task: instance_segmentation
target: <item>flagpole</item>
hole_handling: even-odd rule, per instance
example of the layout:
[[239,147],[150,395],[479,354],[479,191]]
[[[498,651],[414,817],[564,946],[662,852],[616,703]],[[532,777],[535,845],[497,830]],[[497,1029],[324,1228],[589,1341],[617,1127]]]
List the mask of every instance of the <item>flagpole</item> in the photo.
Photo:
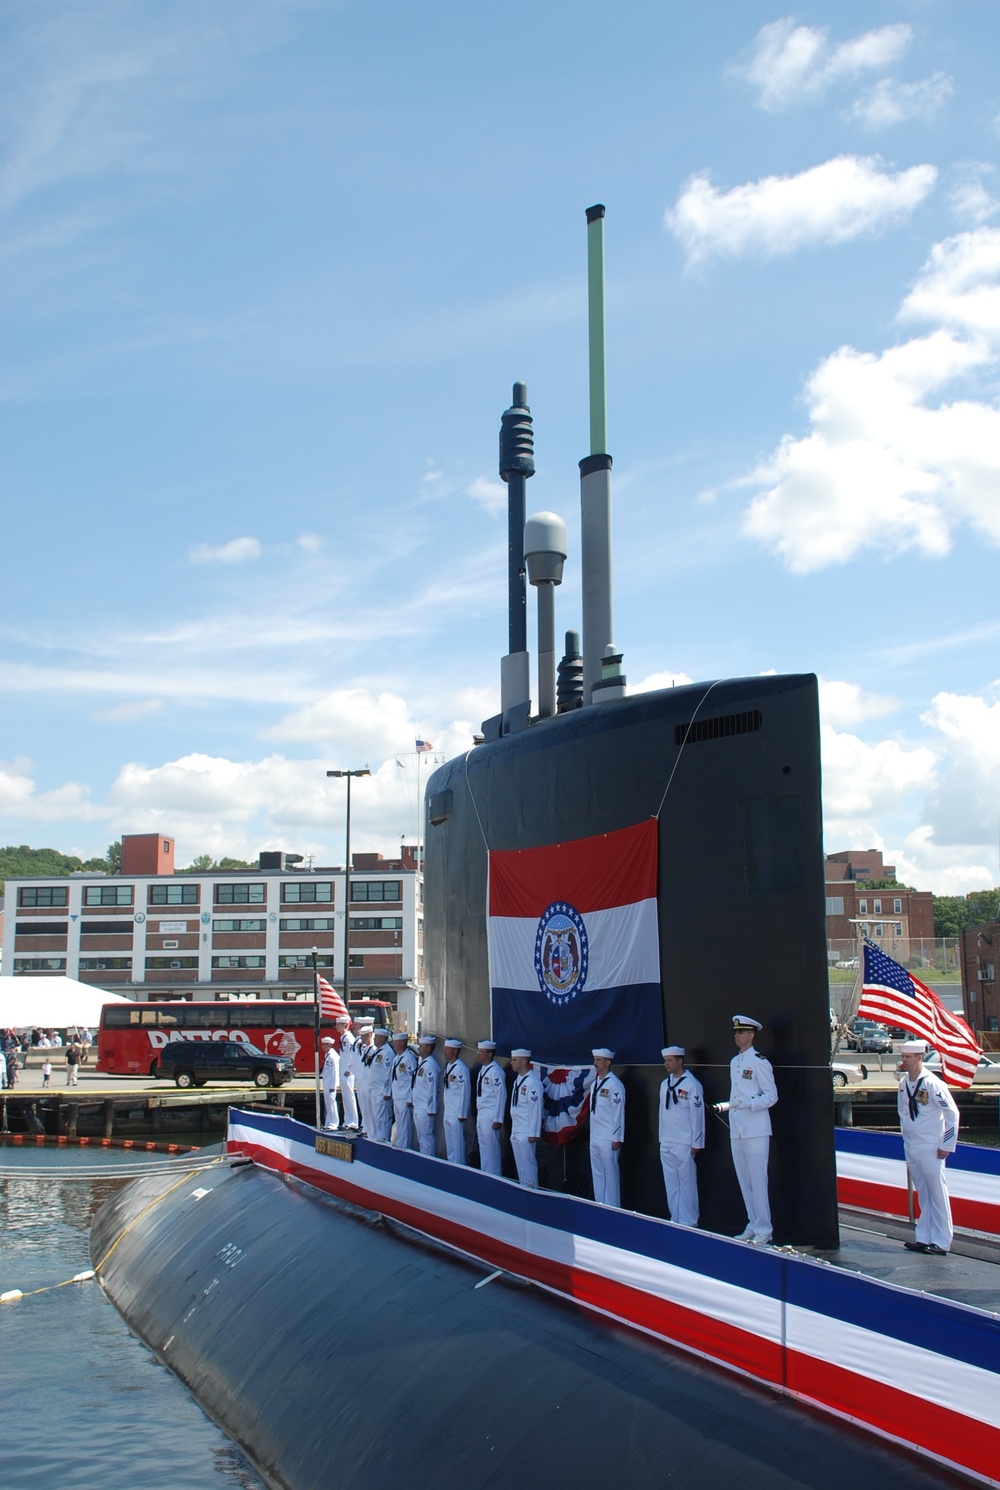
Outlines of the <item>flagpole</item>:
[[315,1125],[317,1130],[321,1128],[320,1067],[319,1055],[320,1051],[321,1024],[318,961],[318,949],[314,945],[312,952],[314,1007],[314,1061],[315,1083]]

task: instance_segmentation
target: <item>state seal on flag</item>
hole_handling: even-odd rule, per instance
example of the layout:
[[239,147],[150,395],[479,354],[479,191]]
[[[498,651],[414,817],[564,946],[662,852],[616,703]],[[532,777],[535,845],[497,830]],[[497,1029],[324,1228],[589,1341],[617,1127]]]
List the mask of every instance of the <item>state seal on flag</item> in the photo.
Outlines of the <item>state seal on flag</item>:
[[534,965],[540,988],[550,1001],[558,1006],[567,1004],[583,989],[587,977],[589,956],[588,939],[583,917],[570,903],[560,900],[549,905],[539,920],[535,940]]

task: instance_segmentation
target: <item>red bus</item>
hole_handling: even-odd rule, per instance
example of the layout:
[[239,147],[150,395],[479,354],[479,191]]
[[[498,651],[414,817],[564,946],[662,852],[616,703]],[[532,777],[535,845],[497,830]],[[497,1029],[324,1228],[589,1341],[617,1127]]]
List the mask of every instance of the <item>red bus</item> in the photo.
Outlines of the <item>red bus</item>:
[[[103,1005],[98,1033],[96,1071],[116,1075],[153,1075],[159,1053],[171,1040],[237,1041],[251,1044],[268,1054],[294,1057],[297,1074],[311,1075],[314,1070],[314,1006],[312,1002],[266,1001],[242,1001],[122,1003]],[[321,1034],[338,1036],[334,1024],[324,1020]]]

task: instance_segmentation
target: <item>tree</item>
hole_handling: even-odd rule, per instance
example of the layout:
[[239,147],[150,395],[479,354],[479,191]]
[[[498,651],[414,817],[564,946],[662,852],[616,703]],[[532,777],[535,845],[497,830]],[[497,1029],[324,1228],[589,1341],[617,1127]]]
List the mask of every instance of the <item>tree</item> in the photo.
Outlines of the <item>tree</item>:
[[971,926],[993,919],[1000,914],[1000,888],[972,892],[966,896],[934,896],[935,937],[956,936]]
[[194,873],[208,871],[218,867],[212,855],[205,853],[195,857],[191,863],[178,871],[180,873]]
[[108,845],[105,858],[105,866],[110,874],[120,874],[122,867],[122,843],[120,839]]

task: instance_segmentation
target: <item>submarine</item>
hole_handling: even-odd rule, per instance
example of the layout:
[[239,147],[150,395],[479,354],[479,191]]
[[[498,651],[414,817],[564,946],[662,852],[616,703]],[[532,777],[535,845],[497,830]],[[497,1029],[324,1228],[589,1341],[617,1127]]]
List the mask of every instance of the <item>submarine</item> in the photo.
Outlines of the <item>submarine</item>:
[[[195,1174],[138,1180],[102,1206],[90,1233],[95,1272],[110,1301],[275,1487],[381,1490],[418,1471],[428,1485],[512,1486],[524,1475],[595,1489],[617,1475],[638,1486],[739,1484],[746,1490],[831,1490],[845,1481],[918,1487],[1000,1482],[1000,1302],[995,1261],[970,1258],[950,1298],[928,1260],[841,1231],[829,1052],[817,682],[812,674],[723,679],[629,696],[612,624],[611,483],[603,376],[603,207],[587,210],[591,298],[591,451],[581,463],[582,647],[572,634],[557,670],[553,614],[565,543],[554,513],[525,519],[525,486],[533,471],[532,420],[523,383],[501,421],[500,472],[508,486],[508,651],[501,662],[500,708],[467,751],[432,774],[425,800],[425,1029],[460,1035],[468,1048],[491,1032],[502,1058],[524,1041],[550,1071],[579,1070],[592,1043],[612,1046],[627,1099],[620,1210],[593,1201],[585,1142],[547,1143],[538,1159],[542,1189],[390,1146],[362,1136],[330,1135],[277,1113],[231,1109],[225,1155]],[[711,1103],[727,1096],[733,1013],[740,1008],[759,1018],[778,1087],[770,1175],[775,1247],[753,1248],[733,1238],[745,1219],[720,1118],[699,1161],[700,1229],[667,1220],[655,1143],[660,1044],[682,1043]],[[599,977],[599,956],[583,956],[589,913],[547,881],[521,919],[537,919],[535,985],[510,986],[490,937],[500,867],[611,862],[620,835],[635,832],[650,855],[656,969],[623,988]],[[549,910],[566,908],[573,980],[551,976],[542,945]],[[527,581],[539,591],[538,708],[532,708],[526,635]],[[874,1171],[855,1154],[859,1188]]]

